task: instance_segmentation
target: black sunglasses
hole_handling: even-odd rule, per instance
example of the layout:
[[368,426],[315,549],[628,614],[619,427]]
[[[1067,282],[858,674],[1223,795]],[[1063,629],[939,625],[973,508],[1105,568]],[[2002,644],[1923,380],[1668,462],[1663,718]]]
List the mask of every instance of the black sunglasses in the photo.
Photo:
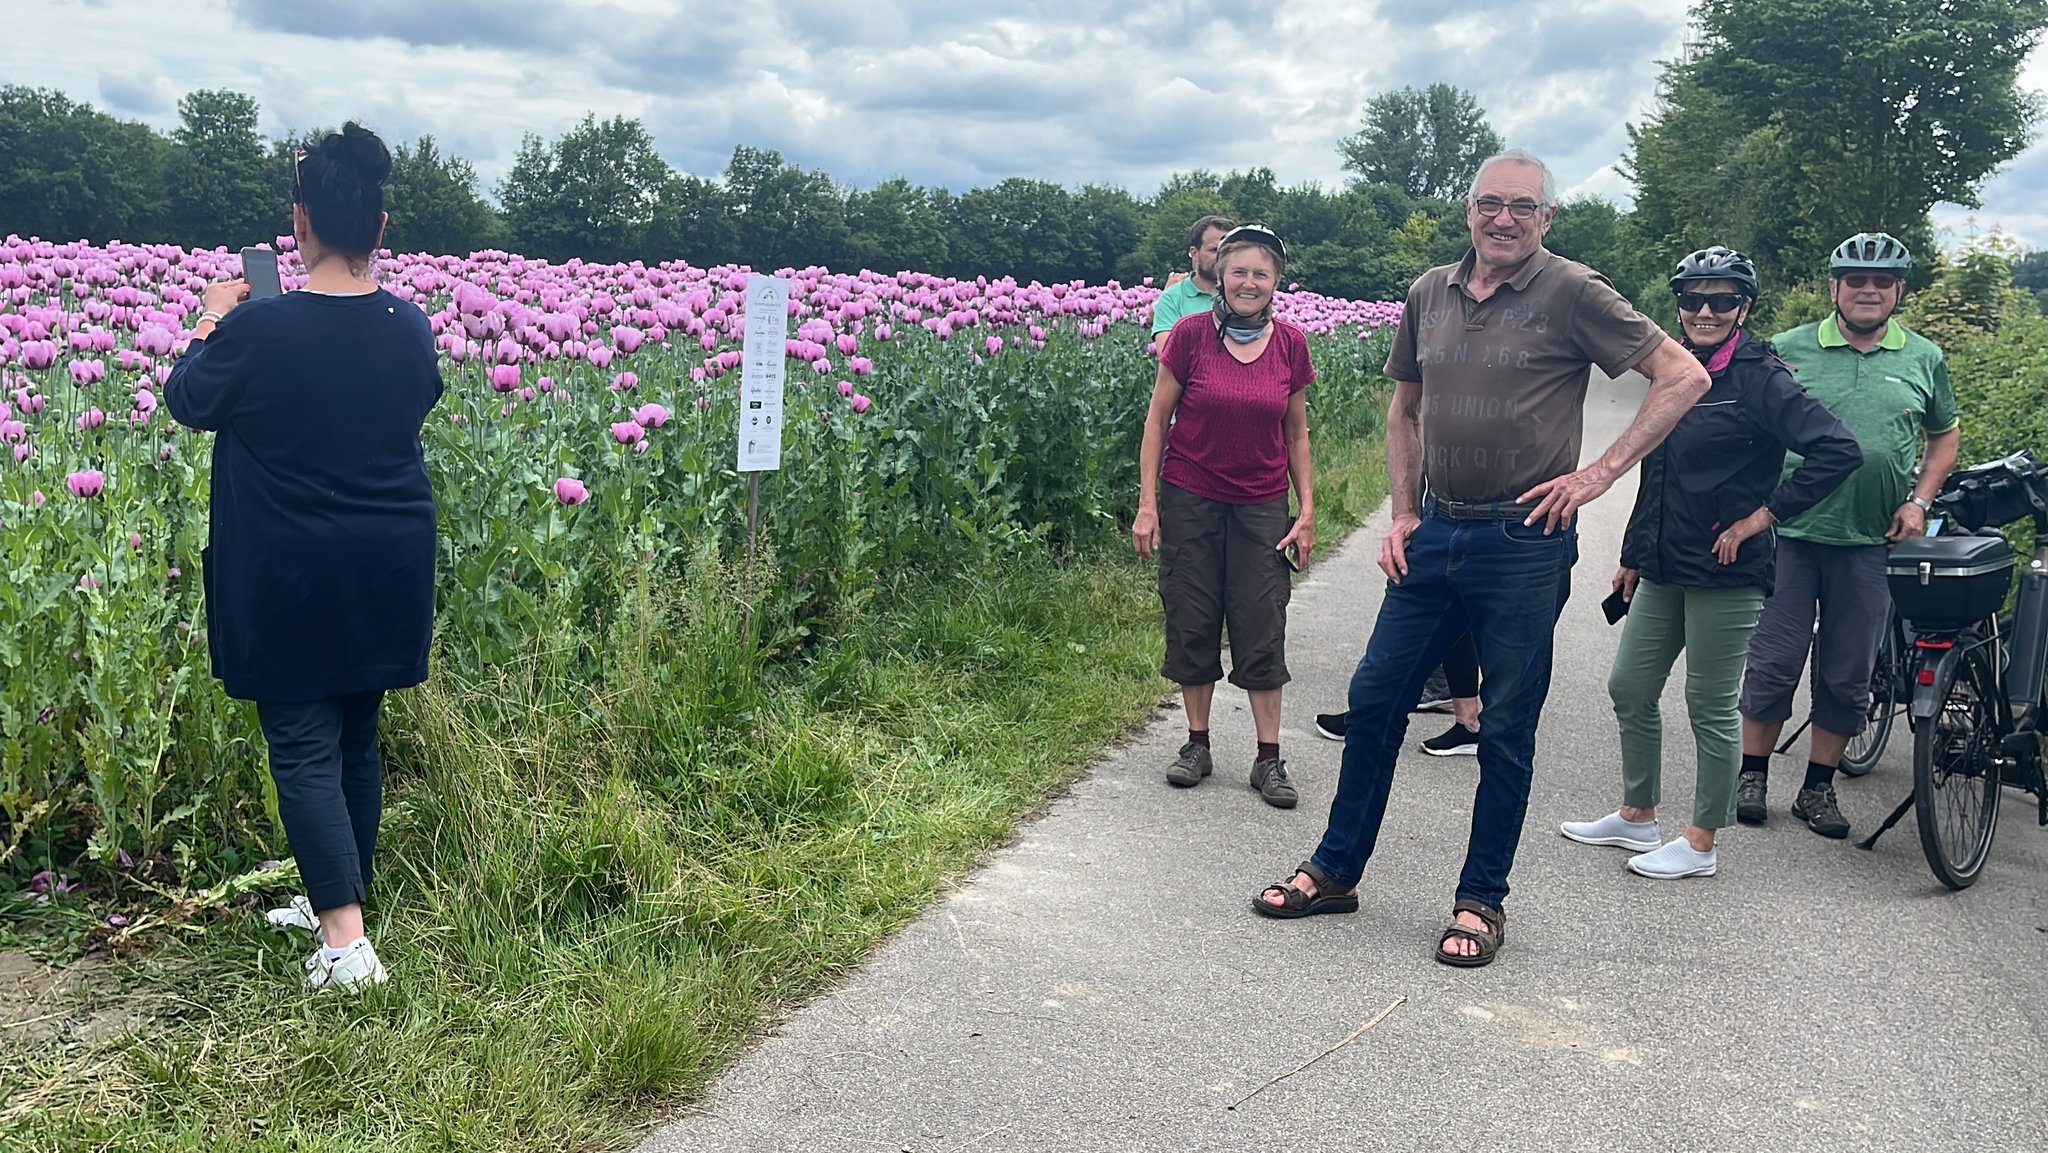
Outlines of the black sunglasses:
[[1704,294],[1692,292],[1678,292],[1676,296],[1677,306],[1682,311],[1697,312],[1706,307],[1719,314],[1733,313],[1749,298],[1739,293],[1722,293]]
[[307,154],[305,147],[294,147],[294,184],[293,197],[295,202],[303,202],[302,165]]
[[1862,289],[1866,287],[1874,287],[1881,290],[1889,290],[1898,283],[1898,278],[1891,273],[1846,273],[1839,276],[1842,283],[1852,289]]

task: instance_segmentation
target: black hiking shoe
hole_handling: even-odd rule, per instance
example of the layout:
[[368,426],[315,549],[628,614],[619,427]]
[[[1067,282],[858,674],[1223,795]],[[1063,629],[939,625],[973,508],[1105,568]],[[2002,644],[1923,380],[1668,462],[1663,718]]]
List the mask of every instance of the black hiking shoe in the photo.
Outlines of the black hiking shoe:
[[1166,780],[1175,787],[1191,787],[1197,785],[1213,772],[1213,763],[1210,747],[1189,741],[1180,748],[1177,758],[1166,771]]
[[1766,804],[1767,786],[1767,776],[1764,772],[1752,771],[1741,772],[1738,783],[1736,816],[1739,823],[1750,825],[1761,825],[1766,823],[1768,815]]
[[1250,774],[1250,783],[1267,803],[1279,808],[1288,809],[1294,808],[1298,801],[1298,794],[1288,775],[1283,761],[1276,758],[1255,761]]
[[1791,809],[1791,815],[1796,819],[1804,821],[1811,830],[1820,835],[1835,839],[1843,839],[1848,836],[1850,825],[1840,812],[1832,782],[1804,788],[1799,792]]

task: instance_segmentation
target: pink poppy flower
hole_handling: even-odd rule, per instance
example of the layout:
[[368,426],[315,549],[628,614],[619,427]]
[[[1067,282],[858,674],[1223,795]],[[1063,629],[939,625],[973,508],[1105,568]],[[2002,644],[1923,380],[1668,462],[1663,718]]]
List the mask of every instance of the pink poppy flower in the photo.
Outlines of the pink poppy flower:
[[589,493],[584,483],[577,479],[563,476],[554,483],[554,495],[559,502],[568,505],[579,505],[588,499]]

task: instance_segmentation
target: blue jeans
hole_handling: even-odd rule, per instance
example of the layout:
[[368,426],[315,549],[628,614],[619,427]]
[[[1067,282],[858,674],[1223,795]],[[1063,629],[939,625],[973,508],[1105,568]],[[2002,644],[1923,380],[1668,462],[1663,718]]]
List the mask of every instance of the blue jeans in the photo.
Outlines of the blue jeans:
[[1540,526],[1527,528],[1518,521],[1468,521],[1448,519],[1430,509],[1407,543],[1408,576],[1389,585],[1374,630],[1350,684],[1348,732],[1329,826],[1311,860],[1338,886],[1355,885],[1376,844],[1408,718],[1428,675],[1460,635],[1470,630],[1484,675],[1478,757],[1480,774],[1468,849],[1456,896],[1501,907],[1527,809],[1537,727],[1551,678],[1554,627],[1577,555],[1575,527],[1545,536]]

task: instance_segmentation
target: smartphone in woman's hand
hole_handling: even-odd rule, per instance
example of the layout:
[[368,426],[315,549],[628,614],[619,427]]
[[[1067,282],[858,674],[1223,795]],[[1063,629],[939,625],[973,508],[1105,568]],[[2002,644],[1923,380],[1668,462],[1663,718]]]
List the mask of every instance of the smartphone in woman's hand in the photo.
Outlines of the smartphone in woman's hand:
[[268,247],[246,247],[241,250],[243,278],[249,285],[248,299],[252,300],[280,294],[282,290],[277,253]]

